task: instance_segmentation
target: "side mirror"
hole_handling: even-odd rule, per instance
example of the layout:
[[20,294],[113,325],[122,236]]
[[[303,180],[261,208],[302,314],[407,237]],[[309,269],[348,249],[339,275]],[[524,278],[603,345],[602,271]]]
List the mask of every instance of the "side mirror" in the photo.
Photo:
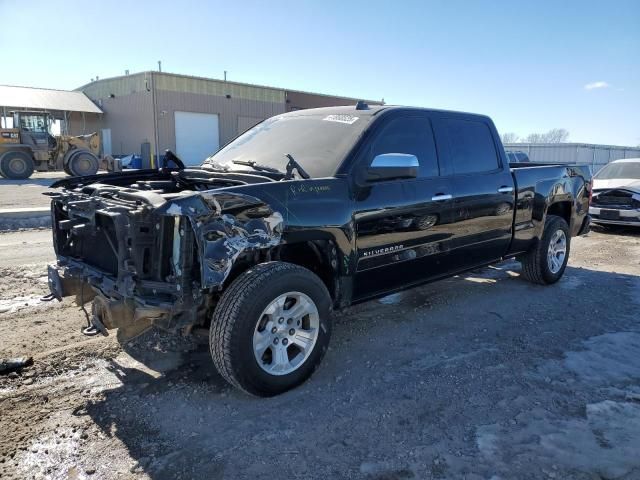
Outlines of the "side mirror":
[[415,155],[398,153],[381,154],[376,156],[367,170],[367,181],[376,181],[406,178],[415,178],[418,176],[419,164],[418,159]]

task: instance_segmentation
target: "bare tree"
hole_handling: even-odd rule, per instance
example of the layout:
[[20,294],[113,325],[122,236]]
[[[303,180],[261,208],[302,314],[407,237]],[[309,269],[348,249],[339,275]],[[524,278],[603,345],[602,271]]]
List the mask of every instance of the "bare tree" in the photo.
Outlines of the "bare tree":
[[544,138],[544,134],[536,133],[532,133],[524,137],[524,142],[527,143],[545,143]]
[[555,128],[544,134],[546,143],[562,143],[566,142],[569,136],[569,132],[565,129],[561,128]]
[[516,143],[519,141],[519,136],[515,133],[512,132],[502,133],[502,142],[503,144]]
[[569,132],[565,129],[559,128],[555,128],[545,133],[534,133],[530,134],[524,138],[524,143],[561,143],[566,142],[569,136]]

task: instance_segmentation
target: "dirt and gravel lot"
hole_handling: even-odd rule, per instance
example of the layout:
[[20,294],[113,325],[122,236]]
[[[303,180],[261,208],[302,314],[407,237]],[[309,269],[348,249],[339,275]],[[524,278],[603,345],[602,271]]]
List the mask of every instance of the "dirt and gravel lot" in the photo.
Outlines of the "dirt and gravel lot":
[[35,172],[31,178],[23,180],[11,180],[0,177],[0,208],[48,207],[50,203],[50,198],[42,194],[44,192],[54,192],[48,187],[55,181],[66,177],[66,174],[62,172]]
[[553,287],[536,287],[519,279],[520,265],[512,261],[355,307],[337,316],[331,347],[319,371],[300,388],[272,399],[251,398],[227,386],[212,366],[205,343],[152,333],[122,348],[111,334],[108,338],[81,336],[84,315],[69,301],[40,304],[38,298],[46,293],[45,264],[53,258],[48,231],[0,233],[0,357],[32,355],[36,363],[18,375],[0,376],[0,478],[139,479],[212,478],[364,478],[387,479],[434,478],[496,479],[640,479],[640,235],[632,232],[594,232],[573,242],[569,266],[563,279]]

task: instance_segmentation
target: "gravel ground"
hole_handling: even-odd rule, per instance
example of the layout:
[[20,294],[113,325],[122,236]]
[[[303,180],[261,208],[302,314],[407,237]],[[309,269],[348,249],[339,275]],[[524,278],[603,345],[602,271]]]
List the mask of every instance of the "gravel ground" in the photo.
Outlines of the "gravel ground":
[[[640,234],[631,231],[597,232],[573,241],[569,266],[563,279],[552,287],[534,286],[519,279],[520,264],[512,261],[364,304],[336,316],[332,344],[321,367],[311,379],[296,390],[271,399],[251,398],[227,386],[213,367],[204,342],[151,332],[122,349],[113,337],[86,338],[79,333],[84,316],[70,301],[42,304],[37,299],[46,292],[45,263],[52,255],[45,231],[0,234],[0,245],[17,245],[0,249],[0,340],[0,356],[33,355],[35,364],[18,375],[0,376],[0,478],[145,479],[204,478],[350,478],[383,479],[439,478],[494,479],[640,479]],[[32,259],[15,260],[21,235],[30,240]]]
[[23,180],[11,180],[0,177],[0,209],[36,207],[47,207],[50,203],[50,198],[42,194],[44,192],[54,192],[48,187],[55,181],[66,177],[65,172],[35,172],[31,178]]

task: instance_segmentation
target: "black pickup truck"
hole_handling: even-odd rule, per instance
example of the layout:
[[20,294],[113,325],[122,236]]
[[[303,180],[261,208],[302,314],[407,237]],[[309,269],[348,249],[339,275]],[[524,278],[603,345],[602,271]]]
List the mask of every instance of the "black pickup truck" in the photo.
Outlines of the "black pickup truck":
[[496,129],[488,116],[413,108],[381,106],[371,107],[360,103],[355,107],[338,107],[298,111],[269,118],[236,138],[198,168],[188,169],[169,151],[177,167],[64,179],[54,185],[61,190],[52,198],[53,238],[58,263],[49,267],[49,285],[54,298],[75,295],[79,305],[92,301],[90,333],[118,328],[118,337],[127,340],[153,326],[182,333],[208,327],[212,360],[227,381],[251,394],[266,396],[281,393],[303,382],[319,364],[327,348],[331,332],[331,311],[512,257],[522,262],[522,277],[539,284],[553,284],[564,274],[572,237],[588,232],[591,177],[587,166],[509,164]]

